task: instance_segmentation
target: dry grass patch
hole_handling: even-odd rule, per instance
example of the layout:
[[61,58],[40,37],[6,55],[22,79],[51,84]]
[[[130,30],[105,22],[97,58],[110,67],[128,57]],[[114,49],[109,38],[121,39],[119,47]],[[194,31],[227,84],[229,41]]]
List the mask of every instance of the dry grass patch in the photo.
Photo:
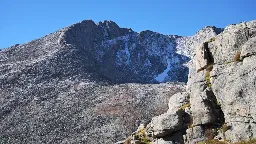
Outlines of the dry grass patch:
[[256,144],[256,139],[250,139],[252,140],[238,142],[234,143],[235,144]]
[[208,71],[206,71],[205,76],[206,83],[207,87],[211,88],[210,76],[210,72]]
[[234,57],[234,61],[241,61],[240,57],[241,53],[242,52],[237,52],[235,56]]
[[201,142],[196,143],[198,144],[229,144],[227,142],[216,140],[218,139],[210,139],[212,140],[208,140]]

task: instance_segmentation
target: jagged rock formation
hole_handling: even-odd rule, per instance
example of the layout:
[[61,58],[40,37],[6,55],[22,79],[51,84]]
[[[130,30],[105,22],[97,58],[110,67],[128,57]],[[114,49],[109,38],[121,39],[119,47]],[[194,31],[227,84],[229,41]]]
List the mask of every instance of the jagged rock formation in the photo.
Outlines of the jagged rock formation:
[[[189,76],[187,86],[187,92],[173,95],[170,100],[174,105],[169,104],[169,109],[167,113],[153,118],[149,126],[147,127],[159,128],[154,131],[156,134],[155,143],[160,144],[168,144],[179,143],[192,144],[214,138],[222,141],[231,142],[236,142],[256,138],[256,113],[255,109],[256,83],[256,66],[254,62],[256,59],[256,21],[255,21],[227,26],[222,32],[212,39],[205,37],[201,44],[194,47],[196,55],[191,61],[189,67]],[[174,120],[173,114],[181,111],[183,112],[183,119],[178,117]],[[174,126],[178,125],[176,121],[183,124],[183,128]],[[153,120],[158,119],[164,119],[170,123]],[[163,134],[165,135],[159,135],[159,132]],[[189,97],[189,101],[188,103],[187,97]]]

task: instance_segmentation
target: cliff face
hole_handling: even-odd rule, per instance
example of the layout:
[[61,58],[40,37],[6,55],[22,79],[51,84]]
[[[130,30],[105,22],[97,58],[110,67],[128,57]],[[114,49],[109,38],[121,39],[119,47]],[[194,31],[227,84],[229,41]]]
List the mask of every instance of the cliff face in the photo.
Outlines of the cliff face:
[[236,142],[256,138],[256,111],[255,107],[256,85],[256,66],[254,63],[256,59],[256,21],[227,26],[223,32],[211,39],[205,39],[201,44],[194,47],[196,56],[191,61],[189,67],[189,73],[187,87],[185,92],[173,95],[170,100],[169,105],[169,110],[160,116],[154,117],[148,127],[153,130],[155,143],[162,144],[183,143],[192,144],[203,141],[207,142],[207,140],[216,139],[220,141],[231,142]]
[[[70,26],[64,33],[60,42],[66,45],[76,47],[74,48],[79,49],[83,56],[90,56],[90,59],[94,60],[98,67],[97,72],[106,79],[115,83],[125,83],[129,82],[144,83],[154,83],[170,81],[175,82],[186,82],[187,80],[186,74],[188,73],[188,68],[184,64],[190,60],[190,55],[184,55],[177,53],[177,44],[181,47],[180,51],[185,52],[188,48],[184,45],[177,43],[179,37],[164,35],[147,30],[139,33],[135,32],[130,29],[120,28],[113,21],[106,21],[96,24],[91,21],[83,21],[83,22]],[[181,75],[179,72],[185,73]]]

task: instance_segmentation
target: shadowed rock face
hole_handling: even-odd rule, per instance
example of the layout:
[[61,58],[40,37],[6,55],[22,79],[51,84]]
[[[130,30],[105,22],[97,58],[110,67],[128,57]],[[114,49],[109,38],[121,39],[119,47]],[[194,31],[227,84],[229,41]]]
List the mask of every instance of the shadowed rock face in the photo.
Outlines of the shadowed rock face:
[[[92,21],[82,21],[41,38],[25,44],[17,45],[4,49],[0,53],[0,143],[89,143],[93,144],[112,143],[124,138],[134,130],[134,124],[137,119],[147,122],[154,116],[158,115],[167,110],[168,100],[174,94],[185,90],[183,82],[187,80],[188,69],[184,64],[189,60],[193,52],[189,49],[190,41],[190,37],[168,36],[150,31],[144,31],[140,33],[136,33],[130,29],[120,28],[113,22],[107,21],[96,24]],[[156,84],[152,84],[167,81],[176,83]]]
[[[113,21],[106,21],[96,24],[91,21],[83,21],[83,22],[70,26],[62,36],[61,43],[66,45],[75,47],[79,54],[85,56],[90,56],[90,59],[93,59],[97,65],[97,72],[107,79],[115,83],[125,83],[129,82],[142,83],[154,83],[167,81],[180,82],[186,82],[187,80],[186,74],[188,73],[188,69],[183,64],[189,61],[189,57],[181,54],[177,53],[176,45],[177,45],[176,38],[172,36],[168,36],[150,31],[144,31],[139,33],[135,32],[130,29],[119,28]],[[189,48],[183,46],[182,52]],[[180,75],[179,72],[185,73],[185,75]]]

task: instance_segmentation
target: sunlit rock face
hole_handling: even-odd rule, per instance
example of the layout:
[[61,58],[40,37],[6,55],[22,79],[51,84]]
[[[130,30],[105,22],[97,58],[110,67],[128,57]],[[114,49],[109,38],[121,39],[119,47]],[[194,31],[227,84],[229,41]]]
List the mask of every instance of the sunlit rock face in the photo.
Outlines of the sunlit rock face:
[[210,143],[222,143],[218,141],[233,143],[255,143],[256,133],[256,126],[255,122],[256,116],[255,102],[256,90],[256,67],[255,63],[256,57],[256,21],[242,22],[238,24],[233,24],[228,26],[220,33],[212,38],[208,35],[211,30],[207,27],[199,31],[195,37],[202,40],[201,43],[194,42],[195,55],[189,63],[189,73],[186,92],[176,94],[171,97],[168,111],[163,114],[153,118],[150,125],[156,135],[153,143],[176,143],[181,144]]

